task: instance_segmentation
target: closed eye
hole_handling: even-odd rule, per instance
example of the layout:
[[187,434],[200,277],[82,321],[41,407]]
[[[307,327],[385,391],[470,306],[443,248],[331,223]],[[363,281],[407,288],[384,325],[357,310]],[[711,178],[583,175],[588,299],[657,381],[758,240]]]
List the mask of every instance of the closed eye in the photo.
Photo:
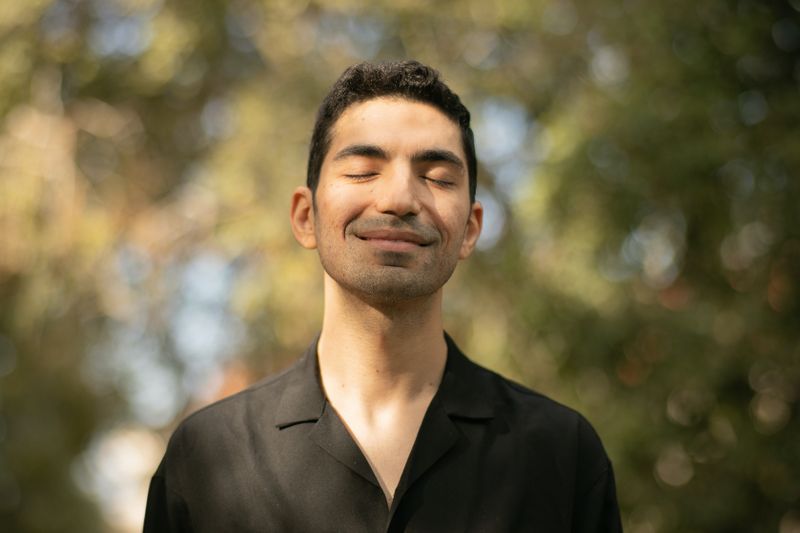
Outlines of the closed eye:
[[455,186],[455,183],[450,181],[432,178],[427,176],[422,175],[424,176],[420,176],[425,180],[431,182],[439,186],[446,187],[451,187]]
[[359,180],[365,179],[376,176],[378,174],[375,172],[367,172],[369,173],[349,174],[345,174],[345,176],[352,179]]

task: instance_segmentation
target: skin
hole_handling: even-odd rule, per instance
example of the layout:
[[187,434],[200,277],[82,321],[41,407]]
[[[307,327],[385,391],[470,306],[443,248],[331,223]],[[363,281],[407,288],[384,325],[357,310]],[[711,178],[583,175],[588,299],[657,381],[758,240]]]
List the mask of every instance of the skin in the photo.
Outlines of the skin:
[[442,318],[442,290],[458,262],[471,254],[481,230],[483,210],[479,202],[470,203],[466,165],[458,125],[431,105],[400,98],[379,97],[350,106],[335,123],[315,195],[306,187],[298,187],[292,196],[291,219],[293,232],[300,245],[318,251],[324,271],[324,317],[318,352],[322,385],[327,397],[371,465],[390,504],[427,407],[439,387],[446,360]]

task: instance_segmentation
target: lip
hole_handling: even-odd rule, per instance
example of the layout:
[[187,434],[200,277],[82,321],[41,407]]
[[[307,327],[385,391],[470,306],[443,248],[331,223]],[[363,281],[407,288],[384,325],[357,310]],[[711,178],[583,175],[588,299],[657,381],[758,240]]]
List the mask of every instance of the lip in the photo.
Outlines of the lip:
[[423,236],[411,231],[391,229],[378,229],[374,230],[367,230],[356,234],[356,237],[374,247],[384,251],[395,252],[412,252],[430,244]]

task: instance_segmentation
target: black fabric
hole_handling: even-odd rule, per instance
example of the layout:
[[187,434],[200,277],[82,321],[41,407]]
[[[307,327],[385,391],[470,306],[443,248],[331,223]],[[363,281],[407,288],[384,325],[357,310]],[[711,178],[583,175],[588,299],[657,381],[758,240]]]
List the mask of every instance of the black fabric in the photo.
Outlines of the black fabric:
[[470,362],[447,335],[447,362],[441,386],[428,407],[390,509],[369,464],[326,399],[319,384],[315,340],[301,360],[284,373],[198,411],[179,425],[151,482],[144,525],[144,532],[468,532],[492,532],[593,533],[621,531],[612,468],[596,433],[580,414]]

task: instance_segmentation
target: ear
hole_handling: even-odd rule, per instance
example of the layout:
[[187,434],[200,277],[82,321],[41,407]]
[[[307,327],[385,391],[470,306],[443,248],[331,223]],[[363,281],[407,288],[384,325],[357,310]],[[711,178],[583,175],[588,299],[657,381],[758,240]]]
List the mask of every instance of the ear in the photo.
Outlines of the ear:
[[307,187],[303,186],[295,189],[292,195],[290,215],[293,234],[300,245],[308,249],[313,249],[317,246],[315,230],[315,223],[313,203],[313,192]]
[[465,259],[471,254],[480,235],[482,227],[483,215],[483,208],[480,202],[476,201],[472,203],[469,219],[467,222],[464,238],[462,242],[459,255],[459,259]]

